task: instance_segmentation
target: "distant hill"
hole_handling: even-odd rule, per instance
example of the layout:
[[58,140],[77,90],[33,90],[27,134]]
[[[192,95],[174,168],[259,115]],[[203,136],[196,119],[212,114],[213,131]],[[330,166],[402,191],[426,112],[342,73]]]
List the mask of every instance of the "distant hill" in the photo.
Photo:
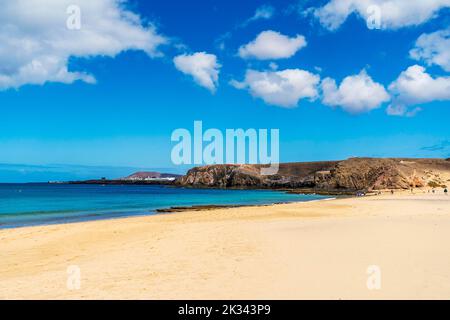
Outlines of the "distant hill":
[[387,189],[407,189],[411,187],[435,187],[450,186],[450,159],[417,159],[395,158],[351,158],[341,161],[304,162],[298,163],[284,163],[280,164],[279,172],[275,175],[264,176],[260,174],[260,169],[264,165],[212,165],[193,168],[184,176],[177,180],[176,184],[186,186],[231,188],[229,187],[280,188],[307,189],[319,192],[350,192],[360,190],[369,191]]
[[152,184],[150,185],[159,184],[170,185],[174,183],[178,179],[182,176],[181,175],[165,173],[153,172],[137,172],[126,177],[117,179],[108,179],[104,178],[78,181],[70,181],[67,183],[76,184],[90,184],[113,185],[124,185],[122,184],[131,185],[137,185]]
[[120,180],[133,181],[143,181],[162,180],[174,180],[180,177],[181,177],[181,175],[165,173],[155,172],[137,172],[125,177],[120,179]]

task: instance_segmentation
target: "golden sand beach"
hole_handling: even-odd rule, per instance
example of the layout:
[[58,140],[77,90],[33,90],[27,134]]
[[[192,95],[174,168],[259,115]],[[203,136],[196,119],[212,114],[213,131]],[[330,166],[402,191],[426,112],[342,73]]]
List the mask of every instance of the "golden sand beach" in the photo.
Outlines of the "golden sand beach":
[[[385,299],[400,298],[411,299],[450,299],[450,197],[443,194],[422,193],[400,194],[256,207],[235,208],[45,226],[0,230],[0,299],[270,299]],[[73,270],[79,270],[79,288],[70,285]],[[375,274],[379,286],[366,286]]]

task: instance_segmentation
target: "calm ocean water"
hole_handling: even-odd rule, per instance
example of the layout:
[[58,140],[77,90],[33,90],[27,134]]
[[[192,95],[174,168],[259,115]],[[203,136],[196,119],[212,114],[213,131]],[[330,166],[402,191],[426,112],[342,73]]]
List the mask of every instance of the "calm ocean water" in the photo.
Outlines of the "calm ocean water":
[[295,195],[277,191],[245,190],[228,190],[175,188],[166,186],[146,185],[108,185],[104,186],[98,185],[41,184],[0,184],[0,228],[9,228],[34,225],[60,223],[112,218],[128,216],[154,214],[155,209],[166,208],[174,206],[209,205],[231,205],[268,204],[280,202],[306,201],[322,199],[326,197],[314,195]]

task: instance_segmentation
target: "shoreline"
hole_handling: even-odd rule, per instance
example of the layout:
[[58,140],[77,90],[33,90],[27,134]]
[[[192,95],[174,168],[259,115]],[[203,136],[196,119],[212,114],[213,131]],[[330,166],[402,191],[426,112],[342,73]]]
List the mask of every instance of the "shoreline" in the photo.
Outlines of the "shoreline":
[[[222,190],[252,190],[285,192],[289,194],[296,194],[334,196],[352,196],[361,191],[368,192],[363,189],[325,189],[304,187],[300,188],[289,187],[257,186],[234,186],[224,187],[200,185],[185,185],[179,184],[175,181],[138,181],[116,180],[88,180],[84,181],[76,181],[54,182],[43,183],[41,184],[60,185],[107,185],[122,186],[120,185],[147,186],[158,185],[168,187],[184,189]],[[399,191],[404,191],[404,189],[396,189]],[[374,191],[369,193],[376,192]]]
[[[237,208],[247,208],[256,207],[254,208],[276,205],[294,203],[321,201],[337,199],[338,198],[328,198],[297,201],[292,201],[278,202],[263,204],[247,204],[225,205],[217,205],[213,204],[203,205],[181,206],[174,206],[157,209],[133,212],[131,211],[126,211],[118,213],[103,213],[97,215],[93,214],[82,217],[73,218],[72,222],[69,218],[61,218],[61,221],[53,221],[45,223],[33,223],[21,225],[3,227],[0,223],[0,231],[3,230],[45,226],[62,225],[80,223],[84,223],[107,220],[117,220],[138,217],[147,217],[167,214],[189,212],[194,212],[215,210]],[[67,219],[67,222],[62,220]]]
[[[340,198],[344,198],[344,196],[328,197],[323,196],[326,198],[320,199],[315,199],[299,201],[286,201],[278,202],[263,204],[251,204],[221,205],[217,205],[213,204],[205,205],[180,206],[176,206],[165,208],[155,210],[156,213],[170,213],[189,212],[206,211],[223,209],[240,208],[263,207],[287,204],[294,203],[313,202],[320,201],[335,200]],[[302,195],[315,195],[317,194],[312,194],[296,193]]]
[[[163,208],[141,211],[126,211],[118,213],[106,213],[104,212],[98,215],[93,213],[89,216],[73,218],[72,222],[69,218],[63,218],[60,220],[67,219],[69,221],[53,221],[45,223],[33,223],[22,225],[3,227],[0,223],[0,231],[5,230],[39,227],[95,222],[99,221],[118,220],[126,219],[130,218],[149,217],[169,214],[191,212],[197,212],[239,208],[254,208],[275,206],[296,203],[308,203],[345,199],[359,198],[356,196],[341,194],[333,196],[327,197],[327,195],[313,193],[291,192],[291,189],[287,190],[252,189],[251,189],[248,190],[276,191],[301,195],[318,195],[326,198],[320,199],[315,199],[300,201],[287,201],[262,204],[247,204],[225,205],[210,204],[204,205],[178,206],[163,207]],[[366,194],[364,197],[373,197],[377,196],[388,195],[389,191],[385,190],[381,190],[379,194],[371,193]],[[408,190],[396,190],[398,195],[411,195]],[[423,194],[432,189],[419,189],[417,194]],[[247,189],[231,189],[234,190],[247,190]],[[415,195],[416,193],[411,194]]]
[[[423,193],[413,195],[403,194],[294,203],[255,207],[246,207],[185,212],[57,225],[0,230],[0,239],[4,256],[0,261],[0,299],[257,299],[450,299],[450,255],[450,197],[439,194]],[[367,290],[367,268],[374,265],[381,267],[382,285],[381,290]],[[78,267],[81,273],[81,288],[74,290],[67,287],[68,267]]]
[[[46,223],[38,223],[4,227],[0,223],[0,231],[11,229],[33,227],[59,225],[100,221],[105,220],[113,220],[140,217],[153,216],[163,214],[187,212],[191,212],[206,211],[224,209],[248,207],[261,207],[284,204],[322,201],[355,198],[356,196],[347,191],[339,194],[331,193],[326,193],[304,192],[300,189],[286,189],[234,188],[230,188],[230,190],[255,190],[281,192],[289,194],[306,195],[314,195],[323,196],[323,199],[316,199],[300,201],[286,201],[263,204],[244,204],[228,205],[210,204],[202,205],[180,206],[172,206],[133,212],[134,211],[124,211],[119,213],[107,212],[102,212],[106,216],[96,215],[93,213],[84,217],[74,218],[71,222],[69,217],[67,221],[54,221]],[[371,197],[379,195],[374,192],[370,192],[363,197]],[[185,186],[180,186],[160,185],[165,187],[186,188]],[[397,194],[408,193],[408,190],[396,190]],[[385,190],[380,190],[381,195],[390,193]],[[200,188],[203,189],[223,189],[217,188]],[[419,192],[426,192],[424,191],[419,189]],[[41,183],[44,184],[54,184],[52,183]],[[146,185],[144,184],[134,184],[137,185]],[[186,187],[190,189],[195,187]],[[154,184],[146,184],[149,185],[156,185]]]

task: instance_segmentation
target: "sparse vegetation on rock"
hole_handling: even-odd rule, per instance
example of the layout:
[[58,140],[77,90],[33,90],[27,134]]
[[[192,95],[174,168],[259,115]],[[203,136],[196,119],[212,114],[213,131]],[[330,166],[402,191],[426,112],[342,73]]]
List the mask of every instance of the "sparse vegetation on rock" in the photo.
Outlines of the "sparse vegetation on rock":
[[[275,175],[269,176],[264,176],[260,174],[261,165],[212,165],[193,168],[184,176],[177,180],[177,184],[186,186],[230,188],[243,188],[247,187],[264,188],[308,189],[321,191],[338,192],[362,190],[404,189],[425,187],[436,180],[436,175],[439,180],[441,175],[446,176],[450,175],[450,162],[443,159],[408,159],[386,158],[352,158],[342,161],[334,161],[291,163],[280,164],[279,172]],[[429,177],[433,171],[433,178]],[[436,183],[440,186],[444,183]]]

